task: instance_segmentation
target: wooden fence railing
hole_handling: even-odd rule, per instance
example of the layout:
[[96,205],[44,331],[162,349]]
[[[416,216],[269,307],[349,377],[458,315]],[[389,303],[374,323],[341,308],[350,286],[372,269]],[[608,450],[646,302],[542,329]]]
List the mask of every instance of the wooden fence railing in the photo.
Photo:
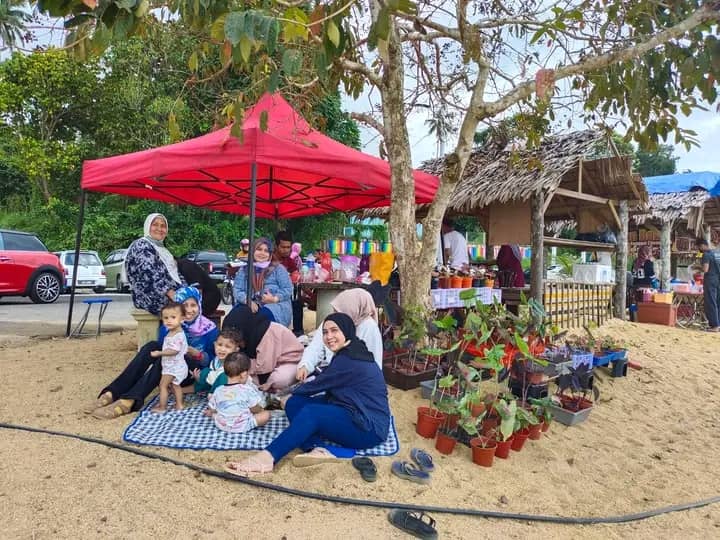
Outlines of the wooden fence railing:
[[612,301],[614,285],[610,284],[590,284],[571,282],[546,282],[544,284],[544,296],[543,303],[547,314],[552,323],[563,329],[574,328],[581,328],[593,322],[599,326],[612,317]]

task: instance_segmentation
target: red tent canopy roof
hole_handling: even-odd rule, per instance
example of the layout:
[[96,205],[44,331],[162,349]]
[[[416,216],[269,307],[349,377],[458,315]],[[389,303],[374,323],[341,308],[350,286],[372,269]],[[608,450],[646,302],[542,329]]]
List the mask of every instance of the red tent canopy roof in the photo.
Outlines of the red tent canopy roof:
[[[250,210],[250,184],[252,163],[257,167],[256,216],[268,218],[291,218],[337,211],[352,211],[369,207],[390,205],[390,168],[388,162],[348,147],[311,128],[303,118],[278,94],[265,94],[247,114],[242,127],[242,143],[230,134],[230,126],[190,140],[154,149],[84,162],[81,185],[83,189],[191,205],[232,213],[248,214]],[[415,170],[416,203],[432,202],[438,184],[437,177]],[[267,130],[260,129],[261,114],[267,110]]]

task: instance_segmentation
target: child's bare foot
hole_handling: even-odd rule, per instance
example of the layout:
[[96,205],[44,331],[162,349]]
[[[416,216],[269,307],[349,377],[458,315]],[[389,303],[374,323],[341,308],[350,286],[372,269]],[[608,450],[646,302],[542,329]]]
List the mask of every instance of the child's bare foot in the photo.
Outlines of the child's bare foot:
[[175,408],[176,411],[182,411],[184,409],[184,405],[181,403],[176,403],[174,408]]
[[157,407],[153,407],[150,412],[154,414],[164,414],[166,413],[166,409],[165,407],[155,406]]

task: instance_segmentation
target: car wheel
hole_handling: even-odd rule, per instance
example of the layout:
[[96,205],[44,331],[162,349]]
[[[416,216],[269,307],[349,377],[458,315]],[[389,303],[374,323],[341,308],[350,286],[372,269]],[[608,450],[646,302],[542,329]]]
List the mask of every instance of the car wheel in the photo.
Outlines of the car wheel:
[[101,286],[97,286],[99,287],[94,287],[93,290],[95,293],[100,294],[104,292],[106,288],[107,287]]
[[60,279],[56,275],[51,272],[43,272],[35,277],[30,288],[29,295],[31,299],[34,303],[46,304],[55,302],[59,297],[61,289]]

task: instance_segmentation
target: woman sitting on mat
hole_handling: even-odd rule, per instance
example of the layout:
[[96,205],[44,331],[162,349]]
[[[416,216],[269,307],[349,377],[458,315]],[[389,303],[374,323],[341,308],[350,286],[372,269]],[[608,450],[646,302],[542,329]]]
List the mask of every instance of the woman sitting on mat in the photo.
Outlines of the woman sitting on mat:
[[297,365],[302,356],[303,347],[289,328],[267,319],[262,311],[254,314],[247,305],[237,304],[223,320],[223,329],[230,328],[236,329],[241,335],[243,342],[241,350],[251,358],[250,374],[261,390],[271,392],[282,390],[293,384],[296,380]]
[[131,290],[133,303],[136,308],[145,310],[155,315],[159,315],[161,308],[170,300],[174,300],[175,291],[183,283],[174,257],[163,244],[168,232],[168,221],[162,214],[154,213],[147,216],[144,225],[144,236],[132,242],[127,251],[124,268]]
[[[340,292],[329,304],[334,312],[347,314],[353,321],[355,325],[357,338],[363,341],[370,352],[378,366],[382,369],[383,348],[382,339],[378,325],[377,311],[372,295],[365,289],[357,288]],[[320,326],[315,333],[311,342],[305,349],[296,374],[298,380],[303,381],[319,367],[323,368],[330,363],[334,353],[323,344],[322,326]]]
[[[150,341],[144,345],[116,379],[101,391],[99,397],[82,411],[100,419],[112,419],[141,409],[147,396],[159,385],[162,370],[160,358],[153,358],[150,353],[161,348],[167,329],[161,325],[159,332],[158,341]],[[177,298],[182,299],[186,314],[186,318],[183,327],[188,343],[188,354],[184,357],[190,370],[207,366],[214,355],[214,343],[218,333],[216,325],[201,314],[201,299],[198,291],[190,286],[177,289]],[[181,384],[184,393],[191,393],[194,389],[194,379],[189,375]]]
[[283,265],[272,259],[273,251],[272,242],[266,238],[260,238],[255,241],[252,249],[253,265],[241,267],[236,274],[234,282],[234,296],[236,305],[241,304],[247,304],[248,290],[248,271],[252,272],[252,290],[250,294],[250,308],[253,313],[262,312],[268,320],[284,326],[289,326],[292,319],[292,308],[291,303],[293,291],[293,286],[289,274]]
[[354,322],[347,314],[335,313],[327,317],[322,326],[324,343],[334,354],[333,361],[317,378],[296,388],[284,406],[290,425],[264,450],[239,462],[231,462],[226,465],[227,470],[235,475],[245,476],[272,472],[275,464],[295,448],[300,448],[306,453],[296,456],[292,463],[298,467],[337,459],[330,451],[322,447],[324,439],[347,448],[358,449],[371,448],[386,440],[390,423],[390,413],[386,385],[381,372],[364,343],[356,337]]

